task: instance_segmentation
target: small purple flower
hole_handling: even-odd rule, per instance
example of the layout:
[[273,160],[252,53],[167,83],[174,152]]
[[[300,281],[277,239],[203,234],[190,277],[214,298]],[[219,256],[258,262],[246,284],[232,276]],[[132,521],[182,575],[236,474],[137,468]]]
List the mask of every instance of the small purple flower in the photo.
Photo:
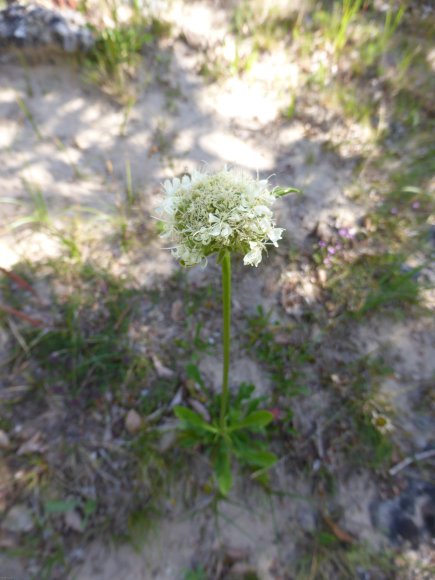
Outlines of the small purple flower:
[[346,238],[348,238],[348,237],[350,233],[348,229],[349,228],[340,228],[338,232],[339,236]]
[[419,209],[420,207],[420,203],[417,201],[416,201],[412,203],[412,209]]
[[350,240],[354,238],[354,234],[348,229],[350,228],[340,228],[338,231],[339,236],[343,238],[348,239]]
[[322,241],[320,241],[318,245],[323,248],[324,247],[326,247],[326,242]]
[[330,246],[327,250],[329,254],[334,255],[336,251],[335,248]]
[[331,264],[331,259],[330,257],[326,257],[324,260],[324,264],[327,266],[330,266]]
[[398,213],[398,209],[396,207],[392,207],[394,208],[391,208],[390,213],[393,215],[397,215]]
[[342,250],[343,246],[340,244],[338,244],[335,246],[335,250],[339,251]]

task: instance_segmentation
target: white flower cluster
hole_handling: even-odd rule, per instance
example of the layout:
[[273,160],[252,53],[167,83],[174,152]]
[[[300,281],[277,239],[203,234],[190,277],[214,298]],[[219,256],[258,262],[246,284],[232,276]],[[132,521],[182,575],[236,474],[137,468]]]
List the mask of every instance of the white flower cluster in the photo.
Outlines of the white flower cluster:
[[268,190],[268,180],[259,180],[239,171],[226,168],[220,172],[213,174],[194,172],[189,176],[185,175],[181,179],[166,180],[164,184],[166,195],[165,202],[161,208],[165,230],[163,235],[173,240],[176,244],[172,249],[172,253],[184,266],[190,266],[200,263],[212,254],[226,249],[230,251],[244,254],[244,264],[258,266],[262,258],[262,253],[266,245],[271,243],[276,246],[282,236],[283,228],[276,228],[271,207],[276,198],[274,194]]

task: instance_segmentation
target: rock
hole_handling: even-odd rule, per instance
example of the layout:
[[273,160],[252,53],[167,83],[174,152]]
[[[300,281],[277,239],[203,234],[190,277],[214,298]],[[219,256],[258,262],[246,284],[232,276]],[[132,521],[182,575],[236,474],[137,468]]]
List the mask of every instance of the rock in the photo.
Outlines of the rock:
[[409,543],[416,550],[426,538],[434,537],[435,531],[434,521],[435,507],[435,488],[433,484],[415,479],[410,481],[409,485],[400,495],[390,499],[372,502],[370,506],[370,513],[372,525],[387,536],[393,545],[399,546],[405,542]]
[[0,431],[0,449],[8,449],[10,446],[10,441],[9,437],[5,431],[1,430]]
[[61,12],[33,4],[23,5],[14,3],[0,11],[0,46],[26,48],[33,50],[37,47],[59,48],[66,52],[87,51],[92,48],[95,41],[93,34],[87,26],[83,16],[76,11],[66,10]]
[[127,414],[125,420],[125,427],[127,431],[131,434],[136,434],[141,430],[143,423],[142,419],[138,413],[132,408]]
[[21,504],[17,504],[10,509],[5,518],[2,524],[2,528],[8,531],[18,533],[24,533],[32,531],[34,528],[34,524],[31,512],[26,506]]
[[80,515],[77,510],[73,510],[66,513],[64,517],[65,525],[70,529],[81,534],[84,530],[83,522]]

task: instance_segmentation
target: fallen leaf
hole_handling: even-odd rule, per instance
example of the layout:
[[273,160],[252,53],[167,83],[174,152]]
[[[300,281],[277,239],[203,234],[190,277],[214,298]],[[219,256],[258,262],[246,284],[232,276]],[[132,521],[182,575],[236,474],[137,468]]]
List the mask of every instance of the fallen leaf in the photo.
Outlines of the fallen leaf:
[[47,450],[47,445],[43,443],[42,438],[42,433],[38,432],[27,441],[20,446],[17,452],[18,456],[27,454],[38,453],[42,453]]
[[211,420],[210,414],[209,413],[205,406],[199,401],[195,399],[189,399],[189,404],[205,421],[209,423]]
[[19,287],[24,290],[30,292],[37,298],[39,298],[37,293],[35,289],[23,278],[14,272],[6,269],[0,266],[0,271],[2,272]]
[[345,531],[340,528],[329,516],[323,513],[322,516],[325,522],[335,536],[340,540],[346,543],[350,543],[350,544],[354,543],[354,538],[349,534]]
[[173,378],[174,374],[174,371],[163,365],[159,358],[154,354],[151,357],[158,376],[160,377],[158,378],[164,378],[168,379]]
[[9,448],[10,444],[10,440],[8,435],[5,431],[1,430],[0,431],[0,447],[1,449],[5,449]]
[[181,404],[183,400],[183,395],[181,387],[177,392],[172,400],[169,405],[169,408],[172,409],[177,405],[179,405]]
[[184,318],[183,311],[183,301],[181,300],[177,300],[172,304],[171,311],[171,317],[174,322],[179,322]]
[[24,313],[6,305],[0,304],[0,309],[7,313],[17,317],[27,322],[35,327],[41,327],[45,325],[42,320],[33,318],[29,316]]

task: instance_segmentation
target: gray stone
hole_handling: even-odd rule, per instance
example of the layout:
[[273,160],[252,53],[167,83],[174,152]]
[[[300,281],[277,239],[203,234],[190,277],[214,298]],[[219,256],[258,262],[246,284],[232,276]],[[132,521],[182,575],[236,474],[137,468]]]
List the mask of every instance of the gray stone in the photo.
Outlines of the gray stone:
[[0,47],[8,47],[33,48],[37,47],[46,48],[56,47],[68,53],[90,50],[94,44],[94,37],[83,18],[78,12],[67,10],[60,12],[41,6],[29,4],[25,5],[15,3],[0,11]]
[[25,505],[17,504],[11,508],[7,514],[5,519],[2,524],[2,528],[8,531],[18,533],[24,533],[32,531],[34,527],[34,524],[31,512]]

